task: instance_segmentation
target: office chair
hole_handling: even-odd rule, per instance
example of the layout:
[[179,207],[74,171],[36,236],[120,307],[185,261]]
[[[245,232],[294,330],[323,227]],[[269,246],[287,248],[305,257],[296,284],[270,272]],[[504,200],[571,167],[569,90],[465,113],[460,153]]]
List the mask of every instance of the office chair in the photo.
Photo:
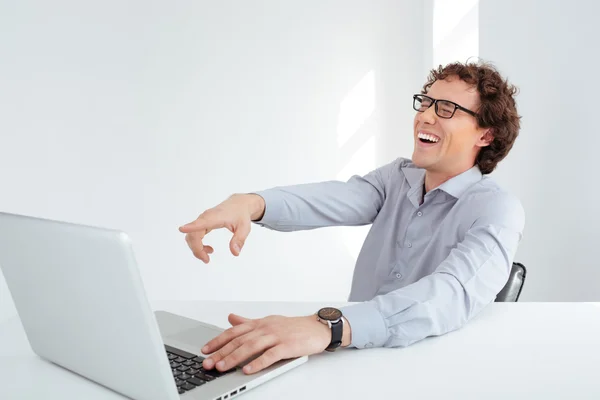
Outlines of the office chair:
[[495,302],[517,302],[523,288],[526,275],[526,269],[524,265],[515,261],[512,266],[509,278],[507,282],[501,291],[497,294]]

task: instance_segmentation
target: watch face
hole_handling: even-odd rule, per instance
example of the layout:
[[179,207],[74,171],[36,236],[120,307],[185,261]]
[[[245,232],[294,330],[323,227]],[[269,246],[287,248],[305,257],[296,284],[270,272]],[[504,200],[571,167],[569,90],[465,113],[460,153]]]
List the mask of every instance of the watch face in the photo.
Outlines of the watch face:
[[342,317],[342,315],[341,311],[335,308],[329,307],[325,307],[327,308],[323,308],[318,312],[318,316],[322,319],[330,321],[334,321]]

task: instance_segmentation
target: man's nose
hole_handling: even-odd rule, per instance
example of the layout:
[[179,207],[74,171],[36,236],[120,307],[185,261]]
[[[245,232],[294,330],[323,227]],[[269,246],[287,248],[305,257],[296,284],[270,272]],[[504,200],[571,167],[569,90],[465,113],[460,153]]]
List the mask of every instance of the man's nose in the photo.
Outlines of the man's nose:
[[433,125],[437,120],[437,116],[435,112],[435,104],[434,104],[423,112],[419,113],[418,120],[423,123],[427,123]]

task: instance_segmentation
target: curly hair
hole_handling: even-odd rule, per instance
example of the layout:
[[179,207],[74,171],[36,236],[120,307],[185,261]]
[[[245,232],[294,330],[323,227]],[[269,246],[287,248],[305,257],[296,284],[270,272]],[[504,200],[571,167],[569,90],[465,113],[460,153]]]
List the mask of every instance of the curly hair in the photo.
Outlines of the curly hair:
[[490,128],[493,139],[489,146],[481,148],[476,158],[476,163],[484,175],[492,172],[500,161],[505,158],[513,146],[520,129],[520,117],[517,111],[514,96],[518,93],[518,88],[508,83],[500,74],[492,64],[486,62],[466,63],[455,62],[442,67],[441,65],[436,69],[431,69],[427,82],[423,85],[422,93],[426,94],[435,81],[455,76],[477,89],[480,100],[480,106],[477,112],[477,121],[479,126],[483,128]]

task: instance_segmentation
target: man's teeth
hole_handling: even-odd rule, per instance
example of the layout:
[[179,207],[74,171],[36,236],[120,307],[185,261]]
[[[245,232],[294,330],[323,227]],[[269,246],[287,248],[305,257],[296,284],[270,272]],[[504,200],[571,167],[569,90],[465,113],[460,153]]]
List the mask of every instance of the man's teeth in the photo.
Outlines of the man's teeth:
[[436,142],[436,144],[439,140],[440,139],[431,135],[419,132],[418,135],[418,136],[420,139],[424,139],[432,142]]

